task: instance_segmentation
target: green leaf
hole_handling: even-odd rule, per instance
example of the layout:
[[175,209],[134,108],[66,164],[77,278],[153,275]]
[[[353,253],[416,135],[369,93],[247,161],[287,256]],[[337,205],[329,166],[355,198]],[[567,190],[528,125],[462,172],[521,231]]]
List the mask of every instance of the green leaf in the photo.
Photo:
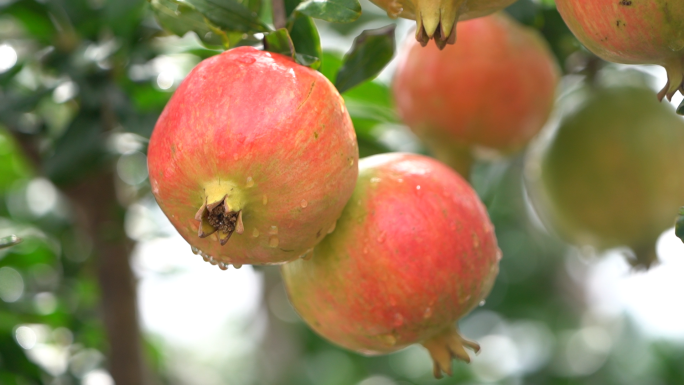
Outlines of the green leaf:
[[676,221],[675,228],[675,235],[681,239],[684,243],[684,207],[681,207],[679,211],[679,215]]
[[191,5],[213,23],[225,31],[234,31],[248,33],[265,32],[270,31],[268,27],[260,21],[257,13],[252,11],[241,3],[235,0],[185,0]]
[[3,249],[8,248],[14,246],[18,244],[23,240],[15,235],[12,235],[1,238],[0,239],[0,249]]
[[295,53],[295,60],[298,64],[309,67],[315,70],[316,70],[320,67],[321,63],[320,59],[319,58],[303,54],[297,53]]
[[676,111],[678,115],[684,115],[684,100],[679,106]]
[[274,32],[266,34],[264,38],[264,51],[272,52],[295,58],[295,50],[294,45],[286,28],[281,28]]
[[330,22],[346,23],[355,21],[361,14],[361,7],[358,0],[308,0],[297,5],[296,11],[308,16]]
[[392,24],[382,28],[363,31],[355,40],[351,49],[344,58],[342,66],[336,76],[335,84],[339,91],[342,93],[367,80],[375,78],[390,61],[394,55],[395,49],[395,41],[394,34],[396,25]]
[[297,54],[308,56],[316,59],[319,63],[322,56],[322,52],[320,42],[320,36],[314,22],[310,17],[296,13],[290,23],[290,36],[294,45]]
[[149,0],[156,19],[162,28],[174,34],[183,37],[187,32],[194,31],[205,43],[213,45],[221,45],[223,42],[221,38],[221,34],[214,33],[218,28],[191,6],[176,0]]

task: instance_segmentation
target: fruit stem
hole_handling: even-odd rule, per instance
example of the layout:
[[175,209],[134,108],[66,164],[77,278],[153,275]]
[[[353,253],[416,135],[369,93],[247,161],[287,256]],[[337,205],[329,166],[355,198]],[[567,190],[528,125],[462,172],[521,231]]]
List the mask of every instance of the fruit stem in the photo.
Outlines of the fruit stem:
[[442,372],[447,373],[450,377],[452,374],[452,369],[451,362],[453,358],[456,358],[470,364],[470,357],[465,348],[469,348],[478,354],[480,347],[476,342],[470,341],[462,337],[455,325],[451,325],[446,329],[421,344],[428,350],[433,361],[433,373],[436,379],[442,378]]

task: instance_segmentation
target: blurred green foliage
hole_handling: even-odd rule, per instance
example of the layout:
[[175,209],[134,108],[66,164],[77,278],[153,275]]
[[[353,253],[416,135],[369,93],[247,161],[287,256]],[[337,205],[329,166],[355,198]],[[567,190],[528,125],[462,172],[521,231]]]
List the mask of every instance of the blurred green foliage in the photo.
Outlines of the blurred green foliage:
[[[99,311],[100,296],[91,241],[76,221],[77,213],[63,191],[137,151],[143,151],[154,124],[176,85],[193,65],[229,46],[261,44],[253,34],[271,31],[269,1],[207,0],[0,0],[0,44],[10,44],[18,61],[0,75],[0,237],[17,233],[25,242],[0,252],[0,385],[79,384],[90,370],[107,367],[108,345]],[[506,384],[684,384],[684,348],[671,342],[648,340],[627,320],[614,339],[613,348],[605,353],[605,363],[586,375],[557,369],[570,333],[585,329],[586,318],[582,289],[568,275],[564,262],[567,247],[537,228],[528,214],[521,180],[523,155],[505,161],[476,165],[471,181],[490,211],[504,257],[496,286],[485,304],[462,322],[466,337],[484,337],[496,326],[543,325],[534,329],[551,342],[540,364],[519,373],[516,378],[495,377],[496,365],[505,365],[505,355],[492,368],[492,378]],[[270,314],[268,321],[297,340],[302,349],[277,358],[291,363],[277,372],[277,380],[257,378],[243,384],[294,385],[351,385],[375,375],[373,384],[393,384],[479,384],[471,367],[458,363],[455,376],[438,381],[431,378],[429,362],[419,361],[428,354],[411,349],[390,356],[364,357],[328,344],[300,322],[287,323]],[[365,80],[378,74],[376,69],[359,80],[343,95],[357,132],[361,156],[391,151],[426,152],[397,119],[387,84]],[[351,65],[339,53],[320,50],[320,38],[311,17],[356,22],[345,24],[316,23],[345,38],[365,26],[391,22],[367,2],[360,18],[356,1],[327,1],[336,14],[325,14],[320,2],[285,1],[296,52],[321,60],[320,71],[334,83],[340,83],[340,68]],[[550,1],[520,0],[507,10],[520,21],[541,31],[563,67],[581,50]],[[145,354],[156,383],[183,384],[165,371],[163,345],[148,335]],[[150,195],[146,180],[122,170],[118,178],[128,178],[117,193],[122,207]],[[66,367],[49,367],[38,355],[41,351],[66,357]],[[171,38],[162,28],[187,38]],[[417,364],[426,365],[425,370],[415,369]],[[211,16],[208,21],[199,11]]]

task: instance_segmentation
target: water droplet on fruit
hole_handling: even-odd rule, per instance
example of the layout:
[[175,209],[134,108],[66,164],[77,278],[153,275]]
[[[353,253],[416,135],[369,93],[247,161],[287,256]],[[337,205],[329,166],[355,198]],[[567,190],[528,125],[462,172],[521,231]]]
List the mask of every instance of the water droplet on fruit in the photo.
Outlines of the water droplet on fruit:
[[423,319],[428,319],[432,316],[433,312],[432,308],[430,307],[429,307],[425,309],[423,317],[425,318]]
[[370,179],[370,182],[374,184],[376,184],[380,182],[381,180],[380,178],[374,177]]
[[250,64],[252,64],[257,60],[253,57],[248,56],[244,56],[237,59],[238,62],[249,65]]
[[418,184],[416,187],[416,190],[420,190],[421,188],[420,184],[419,186]]
[[209,263],[213,265],[217,265],[218,263],[217,259],[216,261],[212,256],[209,256]]
[[330,234],[335,230],[336,226],[336,222],[333,222],[332,226],[329,229],[327,233]]
[[242,266],[242,264],[233,264],[234,268],[236,269],[240,269]]
[[394,316],[393,323],[394,327],[400,327],[404,322],[404,318],[401,314],[397,313]]
[[271,236],[269,239],[269,247],[274,248],[275,248],[278,246],[279,242],[279,240],[277,236]]
[[396,180],[400,183],[403,183],[405,181],[401,178],[399,178]]
[[200,251],[197,247],[191,246],[191,250],[193,254],[198,255]]
[[246,187],[249,188],[254,186],[254,181],[252,177],[251,176],[247,178],[246,183]]
[[252,234],[253,237],[255,238],[259,237],[259,233],[260,234],[257,228],[254,228]]
[[487,301],[483,300],[479,302],[479,306],[481,307],[485,305],[487,303],[485,302]]
[[306,200],[302,199],[300,203],[300,204],[302,208],[306,208],[308,206],[308,202]]
[[272,226],[271,226],[269,230],[269,234],[275,235],[278,234],[278,227],[274,225]]
[[268,201],[267,195],[264,194],[262,198],[262,202],[264,206],[265,205],[269,202]]
[[218,267],[222,270],[226,270],[228,269],[228,265],[222,262],[219,262]]

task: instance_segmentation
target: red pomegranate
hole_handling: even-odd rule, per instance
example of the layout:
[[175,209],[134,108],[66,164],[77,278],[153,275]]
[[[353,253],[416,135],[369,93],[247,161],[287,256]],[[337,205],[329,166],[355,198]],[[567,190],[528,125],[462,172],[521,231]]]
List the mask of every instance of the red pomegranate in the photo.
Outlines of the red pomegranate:
[[356,188],[333,232],[314,248],[313,258],[294,261],[283,266],[281,270],[291,302],[302,317],[316,332],[333,342],[348,349],[365,354],[379,354],[393,352],[415,343],[420,343],[428,349],[434,361],[435,376],[441,376],[441,371],[451,374],[452,357],[470,361],[464,347],[479,350],[478,344],[462,339],[454,323],[475,307],[488,295],[497,274],[500,255],[493,227],[482,203],[466,181],[446,166],[428,157],[397,153],[373,156],[361,160],[359,177]]
[[294,259],[319,242],[338,218],[353,190],[358,172],[358,149],[354,130],[342,98],[331,83],[319,72],[297,64],[288,57],[241,46],[203,61],[188,76],[176,91],[157,122],[149,144],[148,163],[152,190],[161,208],[181,235],[193,246],[193,250],[223,268],[228,264],[274,264]]
[[559,76],[558,67],[546,43],[535,30],[522,26],[503,13],[458,23],[459,41],[441,51],[434,47],[423,48],[412,39],[408,40],[400,57],[393,84],[393,92],[398,112],[403,121],[424,141],[436,157],[466,175],[475,153],[510,153],[523,147],[544,125],[552,109]]
[[660,0],[556,0],[557,9],[572,32],[591,52],[608,61],[627,64],[657,64],[666,68],[668,76],[668,83],[658,95],[660,101],[666,96],[671,99],[678,89],[684,92],[684,1]]

